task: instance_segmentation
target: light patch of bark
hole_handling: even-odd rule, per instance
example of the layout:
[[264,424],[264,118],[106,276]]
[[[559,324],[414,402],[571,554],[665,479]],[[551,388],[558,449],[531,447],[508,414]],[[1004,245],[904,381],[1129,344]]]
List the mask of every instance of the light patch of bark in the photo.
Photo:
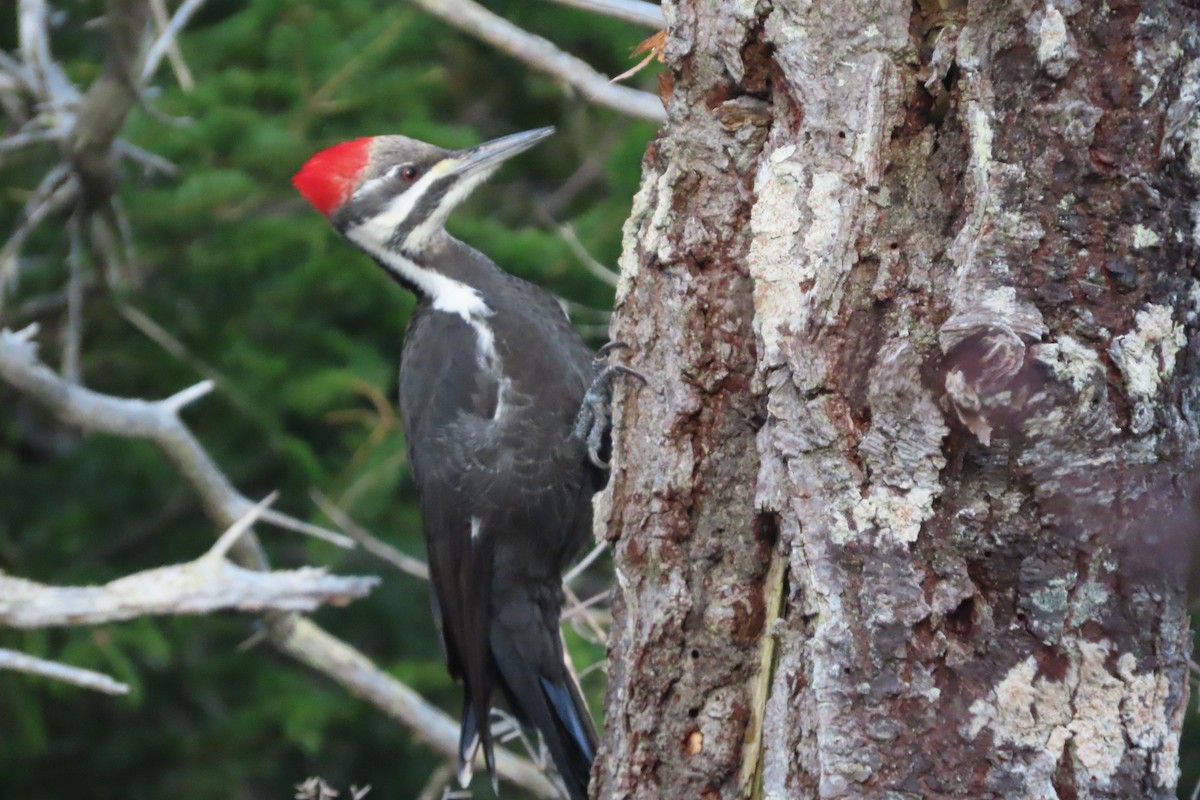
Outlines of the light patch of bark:
[[1125,732],[1132,745],[1152,757],[1154,770],[1160,783],[1165,785],[1175,780],[1175,766],[1178,760],[1179,739],[1172,734],[1172,724],[1165,711],[1169,704],[1171,692],[1169,682],[1164,674],[1152,672],[1137,673],[1137,657],[1130,653],[1123,653],[1117,661],[1117,671],[1126,685],[1121,707],[1121,716]]
[[[1064,758],[1080,785],[1106,789],[1120,767],[1125,751],[1125,737],[1114,733],[1124,729],[1134,745],[1151,752],[1163,742],[1169,729],[1163,709],[1166,698],[1165,677],[1134,673],[1135,657],[1127,653],[1119,657],[1117,676],[1106,667],[1113,650],[1112,642],[1078,642],[1072,647],[1066,672],[1060,679],[1042,675],[1037,661],[1032,655],[1014,665],[986,698],[975,701],[970,708],[971,718],[965,734],[975,739],[986,729],[996,742],[1037,753],[1024,767],[1011,766],[1028,788],[1050,785]],[[1175,779],[1169,774],[1159,774],[1163,784]],[[1158,758],[1154,769],[1161,770],[1164,760]]]
[[1063,335],[1055,342],[1046,342],[1035,349],[1036,357],[1051,368],[1056,379],[1070,385],[1075,392],[1082,394],[1091,390],[1098,378],[1102,376],[1104,367],[1100,360],[1098,353],[1071,336]]
[[1156,395],[1163,381],[1170,378],[1174,371],[1176,356],[1187,340],[1182,326],[1173,321],[1171,309],[1162,305],[1150,304],[1135,314],[1135,329],[1116,338],[1110,348],[1110,355],[1124,376],[1127,390],[1131,396],[1141,401],[1148,400]]
[[1067,63],[1068,39],[1065,20],[1061,12],[1053,6],[1047,7],[1038,26],[1037,43],[1037,60],[1052,77],[1061,78],[1065,76],[1069,67]]

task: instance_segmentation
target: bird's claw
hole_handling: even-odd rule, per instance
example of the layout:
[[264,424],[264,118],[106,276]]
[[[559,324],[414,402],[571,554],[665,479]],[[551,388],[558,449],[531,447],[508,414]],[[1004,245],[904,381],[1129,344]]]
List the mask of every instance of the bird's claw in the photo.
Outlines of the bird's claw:
[[594,362],[597,370],[595,378],[585,394],[574,427],[574,436],[586,442],[588,458],[598,469],[607,470],[610,464],[600,457],[605,432],[609,429],[611,422],[611,404],[614,381],[619,374],[635,378],[645,385],[649,381],[642,373],[622,364],[607,364],[603,358],[614,350],[628,348],[625,343],[611,342],[600,349]]

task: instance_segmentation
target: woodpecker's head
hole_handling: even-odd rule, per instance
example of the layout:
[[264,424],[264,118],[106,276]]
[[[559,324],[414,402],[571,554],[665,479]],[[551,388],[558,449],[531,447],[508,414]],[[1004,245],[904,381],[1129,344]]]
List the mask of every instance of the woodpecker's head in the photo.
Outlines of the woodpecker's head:
[[295,175],[291,182],[305,198],[355,244],[370,253],[389,252],[415,256],[442,233],[447,214],[509,158],[529,148],[554,132],[552,126],[502,137],[464,150],[447,150],[402,136],[381,136],[356,139],[333,146],[312,156]]

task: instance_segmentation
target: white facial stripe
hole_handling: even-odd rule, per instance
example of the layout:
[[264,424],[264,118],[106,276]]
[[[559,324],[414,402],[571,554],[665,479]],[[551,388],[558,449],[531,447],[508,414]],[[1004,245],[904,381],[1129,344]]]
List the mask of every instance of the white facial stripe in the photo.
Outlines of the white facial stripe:
[[[382,212],[356,226],[353,230],[360,231],[362,236],[368,237],[382,246],[389,240],[394,232],[409,216],[420,199],[439,178],[443,177],[460,162],[455,159],[447,159],[435,164],[433,168],[404,192],[388,201]],[[370,192],[382,182],[388,180],[387,175],[364,182],[355,193],[355,198]]]
[[476,541],[480,536],[482,529],[482,520],[478,517],[472,517],[470,525],[470,537],[472,542]]
[[408,233],[404,241],[405,248],[418,253],[423,247],[445,223],[449,213],[495,170],[491,169],[478,174],[463,178],[444,195],[438,206],[423,222]]

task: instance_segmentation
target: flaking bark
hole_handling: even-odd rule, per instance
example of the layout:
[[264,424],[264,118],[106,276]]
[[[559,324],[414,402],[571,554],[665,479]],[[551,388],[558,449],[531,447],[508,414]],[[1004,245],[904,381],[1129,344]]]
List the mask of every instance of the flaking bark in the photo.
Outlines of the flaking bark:
[[618,579],[606,731],[595,793],[598,798],[725,797],[1174,797],[1189,646],[1182,573],[1196,519],[1186,496],[1197,453],[1200,297],[1196,266],[1200,140],[1200,32],[1195,11],[1175,2],[943,3],[929,16],[918,3],[864,2],[668,3],[667,67],[675,80],[665,131],[646,154],[643,183],[627,228],[613,338],[633,345],[629,362],[652,382],[618,402],[614,475],[597,523],[612,542]]

